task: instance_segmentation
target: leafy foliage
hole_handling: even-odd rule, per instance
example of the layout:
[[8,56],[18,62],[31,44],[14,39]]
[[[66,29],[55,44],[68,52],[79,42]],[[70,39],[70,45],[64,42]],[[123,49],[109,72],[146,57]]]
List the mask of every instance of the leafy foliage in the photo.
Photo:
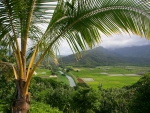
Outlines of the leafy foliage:
[[31,104],[30,113],[63,113],[56,108],[53,108],[50,106],[46,104],[38,102],[33,101]]
[[49,93],[50,92],[51,92],[55,89],[60,87],[69,88],[69,86],[61,82],[57,82],[51,79],[43,79],[39,77],[34,77],[32,80],[30,89],[28,90],[30,91],[32,95],[31,95],[34,100],[40,102],[45,102],[47,101],[47,97],[46,97]]
[[[149,90],[150,81],[149,83],[150,78],[150,74],[147,74],[141,78],[138,82],[131,86],[127,86],[123,88],[119,88],[117,89],[113,88],[105,89],[104,90],[102,86],[99,86],[99,90],[95,90],[91,88],[84,87],[80,87],[78,86],[74,89],[62,83],[59,83],[55,81],[48,79],[42,79],[38,77],[34,77],[32,80],[30,90],[31,94],[31,108],[30,112],[33,113],[47,113],[51,112],[56,113],[105,113],[142,113],[140,112],[148,113],[147,111],[149,108]],[[12,81],[7,81],[7,82],[3,80],[3,81],[0,82],[3,87],[8,90],[6,91],[8,92],[3,92],[4,97],[6,98],[1,98],[0,105],[0,111],[4,112],[5,113],[9,112],[10,108],[10,105],[6,103],[12,99],[12,93],[13,95],[12,88],[14,87]],[[2,96],[2,94],[3,88],[1,86],[0,90]],[[3,85],[3,84],[7,83],[7,85]],[[1,75],[1,79],[3,78]],[[5,88],[8,87],[10,88]]]
[[80,113],[94,113],[94,111],[99,110],[100,105],[100,101],[101,95],[100,97],[100,92],[92,89],[90,88],[83,88],[81,87],[75,91],[75,93],[72,98],[73,102],[72,101],[72,106],[74,110],[74,111],[78,111]]
[[[56,57],[58,48],[62,40],[66,40],[72,49],[73,53],[80,53],[80,50],[86,50],[87,48],[91,48],[101,41],[102,33],[108,36],[116,33],[120,33],[124,32],[137,34],[148,39],[150,38],[150,27],[149,29],[150,21],[150,7],[149,9],[150,2],[146,1],[136,0],[98,0],[59,0],[55,5],[53,1],[45,0],[0,0],[0,41],[4,41],[4,45],[3,48],[7,48],[9,44],[11,47],[14,55],[16,68],[13,66],[14,77],[18,83],[17,86],[15,95],[16,101],[12,103],[17,103],[19,98],[28,98],[28,91],[31,79],[34,72],[42,60],[46,55],[50,55],[54,60],[56,64],[57,62]],[[27,42],[29,39],[32,40],[34,45],[31,48],[30,53],[32,53],[27,55],[28,42]],[[17,105],[13,104],[13,110],[21,109]],[[31,61],[27,62],[27,57],[29,55]],[[26,105],[26,113],[30,109]],[[21,46],[20,48],[18,38],[20,38]],[[34,64],[34,62],[38,54],[39,57]],[[52,14],[50,10],[55,10]],[[46,93],[42,91],[43,95]],[[27,101],[30,99],[25,99]],[[46,27],[43,29],[42,27]],[[23,106],[24,104],[20,105]],[[25,103],[31,103],[27,102]]]
[[[14,81],[12,77],[13,77],[13,72],[11,68],[10,70],[10,67],[5,65],[1,65],[0,68],[0,111],[9,112],[10,108],[10,104],[14,97],[12,96],[14,96],[14,92],[15,86]],[[6,60],[8,60],[7,58],[6,56]]]
[[58,107],[59,109],[60,110],[64,112],[65,113],[70,113],[72,111],[71,108],[72,104],[71,106],[72,102],[71,104],[72,97],[72,93],[74,90],[70,88],[68,89],[66,89],[62,87],[59,88],[59,87],[55,89],[50,92],[49,93],[47,96],[47,103],[51,105],[53,107]]
[[100,103],[101,101],[100,112],[103,113],[128,113],[130,112],[129,107],[130,101],[131,103],[131,97],[132,99],[134,92],[133,94],[132,90],[128,90],[124,88],[120,89],[110,88],[111,89],[106,89],[104,90],[100,88],[100,89],[102,93],[101,97],[102,96]]
[[148,113],[150,105],[150,73],[147,74],[140,79],[137,83],[130,87],[134,87],[135,90],[134,91],[135,93],[133,97],[132,102],[130,106],[131,113],[136,113],[134,112],[139,113]]

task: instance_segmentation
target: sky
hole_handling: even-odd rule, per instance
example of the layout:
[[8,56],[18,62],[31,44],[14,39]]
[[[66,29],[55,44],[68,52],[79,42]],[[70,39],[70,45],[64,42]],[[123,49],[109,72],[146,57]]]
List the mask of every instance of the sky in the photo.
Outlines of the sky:
[[[132,35],[129,35],[124,33],[122,34],[117,34],[110,37],[107,37],[103,35],[102,34],[102,38],[100,43],[96,45],[96,47],[101,46],[105,48],[112,49],[125,47],[138,46],[146,45],[150,44],[150,40],[145,39],[147,38],[142,38],[139,36],[131,34]],[[63,41],[61,44],[60,48],[59,46],[60,55],[67,55],[72,54],[72,52],[69,46],[66,41]],[[53,3],[51,2],[50,4],[57,4],[57,2],[53,2]],[[55,10],[48,10],[48,12],[52,12]]]
[[[150,40],[146,39],[147,38],[142,38],[139,36],[131,34],[132,35],[124,34],[116,34],[110,37],[102,36],[101,41],[100,43],[96,45],[96,47],[101,46],[105,48],[112,49],[125,47],[138,46],[146,45],[150,44]],[[60,54],[63,55],[67,55],[72,54],[72,52],[68,44],[66,44],[68,43],[64,41],[61,45],[59,51],[60,49]]]

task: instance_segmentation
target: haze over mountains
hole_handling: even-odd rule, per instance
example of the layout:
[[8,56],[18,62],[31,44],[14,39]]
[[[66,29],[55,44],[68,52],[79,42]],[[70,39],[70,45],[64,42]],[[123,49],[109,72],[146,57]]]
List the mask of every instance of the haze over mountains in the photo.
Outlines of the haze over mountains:
[[144,46],[136,46],[130,47],[120,48],[112,50],[114,52],[126,57],[131,57],[146,58],[150,58],[150,45],[146,45]]
[[91,50],[89,50],[85,53],[82,52],[82,59],[81,57],[78,61],[75,59],[75,55],[71,55],[64,57],[61,58],[61,60],[60,64],[66,65],[81,66],[88,67],[92,67],[106,65],[132,65],[149,66],[150,64],[150,45],[143,45],[145,46],[140,46],[126,47],[112,50],[110,49],[106,49],[100,46],[100,47],[95,48]]

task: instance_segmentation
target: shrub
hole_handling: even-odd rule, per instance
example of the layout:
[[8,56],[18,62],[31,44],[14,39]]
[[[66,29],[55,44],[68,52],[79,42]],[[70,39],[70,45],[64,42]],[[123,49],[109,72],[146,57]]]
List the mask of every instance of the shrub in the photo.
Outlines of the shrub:
[[132,86],[135,87],[135,94],[132,100],[132,103],[130,105],[130,109],[131,113],[149,113],[150,103],[150,74],[147,74],[143,76],[137,83]]
[[98,90],[95,90],[91,88],[87,88],[79,87],[74,94],[72,98],[72,108],[75,109],[73,110],[78,112],[76,113],[94,113],[94,111],[99,110],[100,104],[100,96],[101,98],[100,93]]
[[132,89],[128,89],[128,90],[125,88],[121,88],[117,89],[113,88],[107,89],[102,89],[102,87],[99,88],[101,92],[101,99],[100,103],[101,101],[100,111],[96,112],[99,113],[130,113],[129,110],[129,104],[131,101],[132,95],[133,97]]
[[56,108],[53,108],[49,105],[43,103],[37,102],[32,101],[30,108],[30,113],[63,113]]

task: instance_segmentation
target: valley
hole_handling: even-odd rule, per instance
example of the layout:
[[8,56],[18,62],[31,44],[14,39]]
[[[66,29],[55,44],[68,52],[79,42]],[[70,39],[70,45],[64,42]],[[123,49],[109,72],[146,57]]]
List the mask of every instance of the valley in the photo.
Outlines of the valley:
[[[100,86],[101,86],[105,89],[110,88],[122,88],[122,87],[131,85],[135,83],[145,74],[150,72],[150,67],[129,66],[98,66],[94,68],[86,67],[78,67],[68,66],[64,68],[59,68],[61,67],[57,68],[65,73],[63,74],[59,72],[59,71],[55,73],[56,75],[56,77],[53,76],[55,75],[52,75],[51,71],[47,69],[44,69],[38,68],[36,72],[37,72],[37,75],[33,75],[36,77],[47,78],[52,79],[59,82],[63,82],[68,85],[70,85],[69,80],[65,75],[69,76],[73,78],[76,84],[81,83],[85,84],[89,87],[96,89]],[[43,73],[44,72],[46,73]]]
[[73,71],[68,72],[77,78],[78,78],[82,79],[86,84],[95,89],[97,89],[99,85],[102,85],[104,89],[109,88],[120,88],[124,86],[131,85],[139,80],[144,73],[148,73],[150,68],[148,67],[129,66],[128,66],[98,66],[100,67],[92,68],[73,68]]

